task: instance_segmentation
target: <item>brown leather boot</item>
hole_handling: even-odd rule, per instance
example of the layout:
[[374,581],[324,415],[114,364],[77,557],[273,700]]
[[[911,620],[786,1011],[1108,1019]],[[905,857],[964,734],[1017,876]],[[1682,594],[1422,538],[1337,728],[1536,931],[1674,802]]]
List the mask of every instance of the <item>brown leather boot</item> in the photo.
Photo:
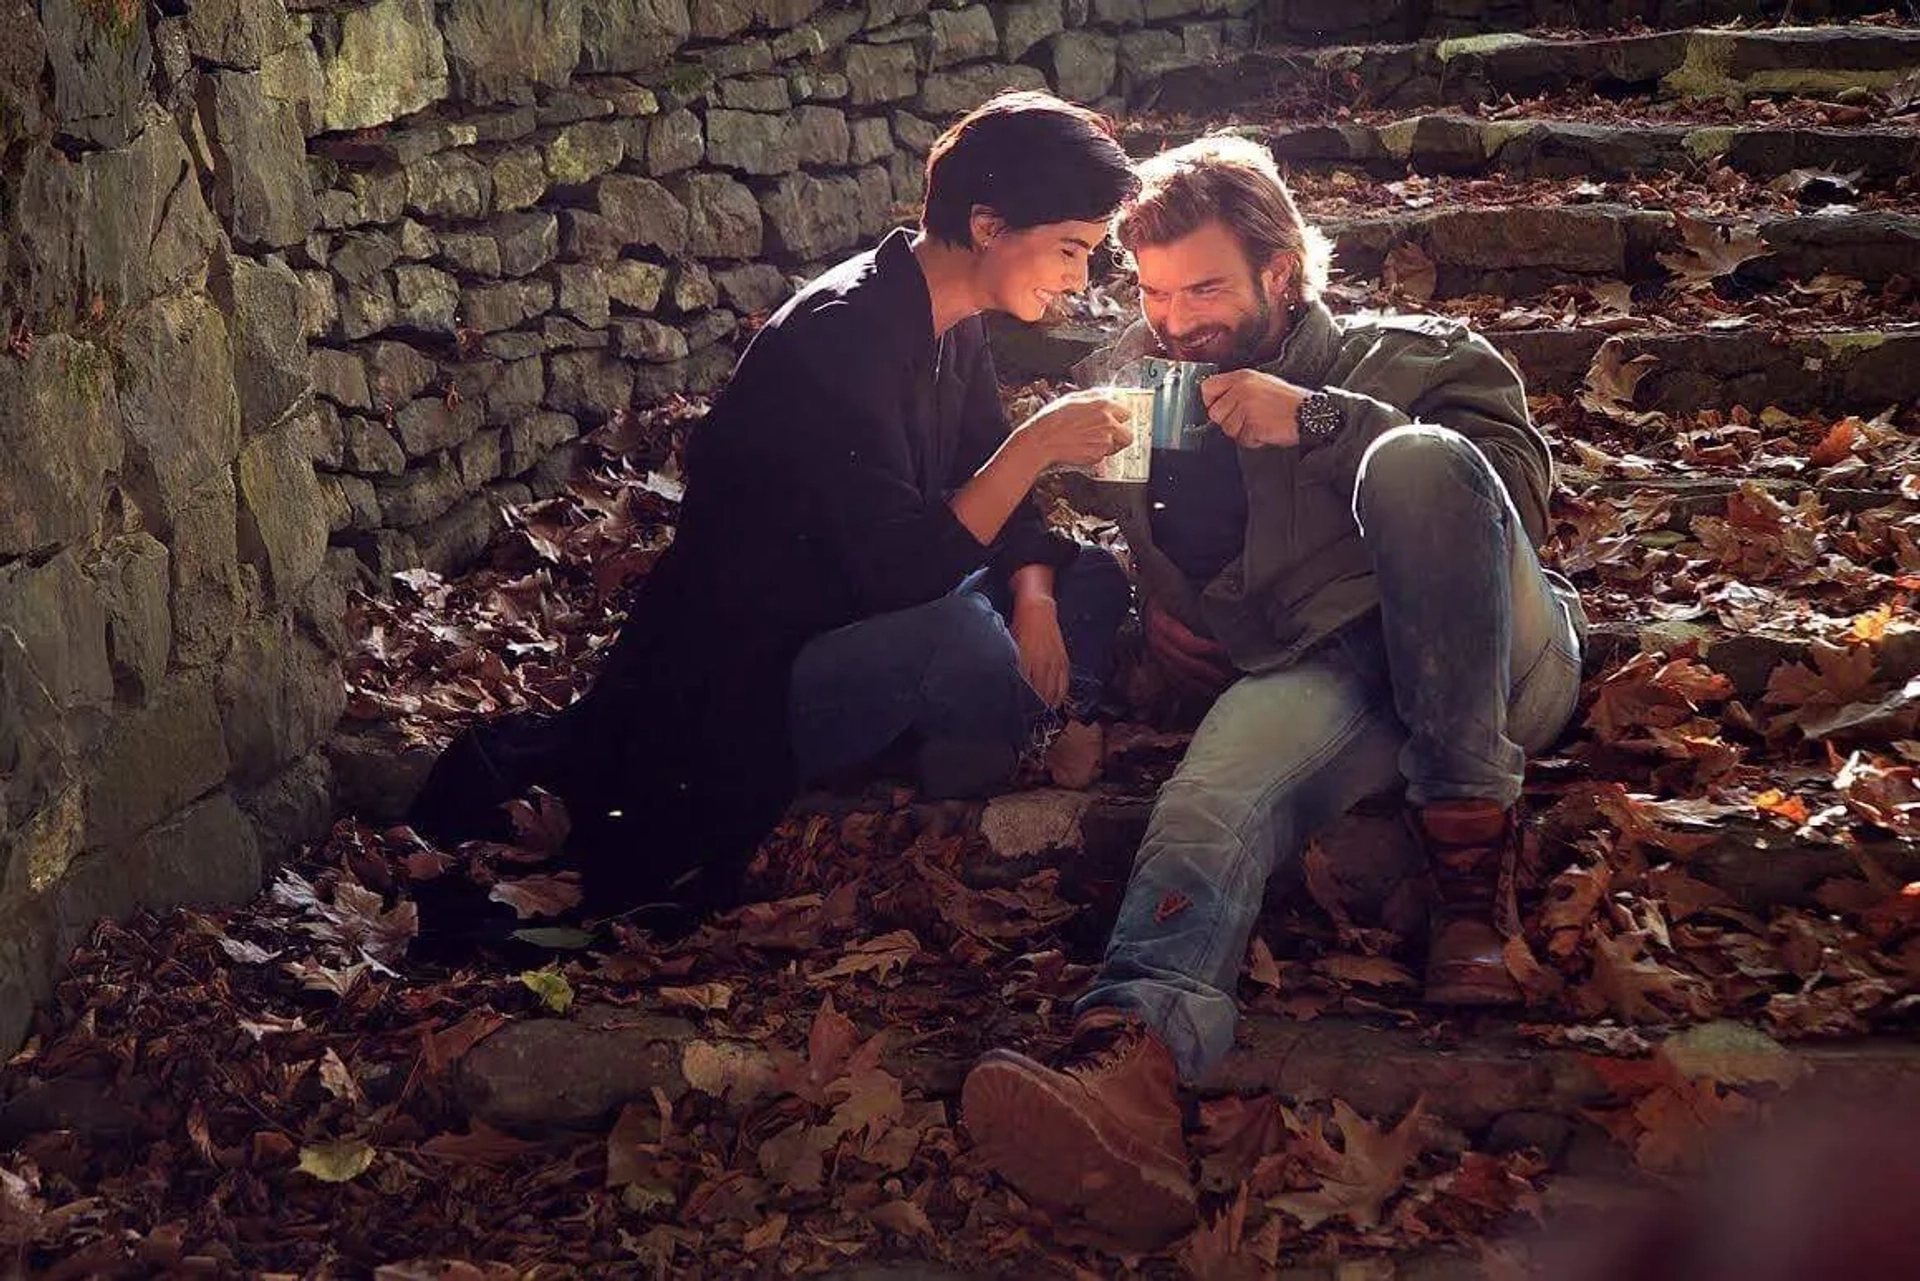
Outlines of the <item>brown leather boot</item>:
[[962,1090],[963,1119],[985,1163],[1035,1203],[1077,1211],[1090,1223],[1119,1242],[1144,1251],[1163,1247],[1194,1225],[1197,1205],[1182,1130],[1177,1071],[1170,1051],[1133,1016],[1117,1011],[1093,1011],[1079,1019],[1069,1051],[1056,1070],[1009,1050],[992,1050],[969,1072]]
[[1505,965],[1503,931],[1509,933],[1518,925],[1511,919],[1518,831],[1514,813],[1490,801],[1441,802],[1419,810],[1413,825],[1428,853],[1434,892],[1429,915],[1429,947],[1424,1000],[1437,1005],[1510,1005],[1524,1001],[1524,993]]

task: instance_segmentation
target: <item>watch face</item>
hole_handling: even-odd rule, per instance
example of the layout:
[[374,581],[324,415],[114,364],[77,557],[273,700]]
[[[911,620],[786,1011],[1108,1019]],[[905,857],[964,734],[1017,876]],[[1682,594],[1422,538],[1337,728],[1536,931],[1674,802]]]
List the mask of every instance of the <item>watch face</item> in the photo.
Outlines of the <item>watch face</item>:
[[1341,422],[1341,415],[1337,402],[1323,392],[1315,392],[1302,403],[1300,414],[1301,427],[1306,434],[1317,436],[1330,436],[1337,430]]

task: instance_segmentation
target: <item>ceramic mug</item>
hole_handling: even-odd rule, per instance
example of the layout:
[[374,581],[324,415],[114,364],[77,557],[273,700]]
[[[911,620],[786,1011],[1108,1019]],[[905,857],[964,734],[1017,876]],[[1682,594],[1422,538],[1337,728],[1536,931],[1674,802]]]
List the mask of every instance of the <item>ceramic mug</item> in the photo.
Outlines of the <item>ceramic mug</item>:
[[1139,385],[1152,390],[1155,396],[1151,427],[1152,448],[1158,450],[1190,450],[1199,448],[1204,432],[1209,425],[1208,412],[1201,391],[1201,382],[1219,371],[1219,366],[1211,363],[1174,360],[1149,356],[1139,359],[1136,376]]
[[1130,444],[1085,470],[1093,479],[1133,484],[1145,483],[1149,479],[1154,419],[1158,401],[1156,393],[1151,388],[1120,386],[1102,386],[1093,390],[1121,402],[1128,410],[1128,425],[1134,435]]

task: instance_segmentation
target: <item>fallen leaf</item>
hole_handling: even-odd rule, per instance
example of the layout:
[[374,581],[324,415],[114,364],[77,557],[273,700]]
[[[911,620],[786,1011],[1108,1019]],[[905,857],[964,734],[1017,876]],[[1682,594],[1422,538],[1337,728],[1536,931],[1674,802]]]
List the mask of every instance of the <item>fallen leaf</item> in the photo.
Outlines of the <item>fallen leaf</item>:
[[300,1147],[298,1170],[323,1182],[334,1183],[350,1182],[366,1171],[373,1164],[375,1149],[363,1140],[355,1138],[313,1144]]
[[891,975],[903,970],[920,953],[921,947],[918,939],[911,930],[900,929],[865,941],[852,947],[834,964],[809,976],[811,982],[819,982],[834,978],[870,974],[878,981],[883,981]]
[[1335,1150],[1327,1140],[1324,1121],[1314,1121],[1302,1128],[1297,1146],[1299,1154],[1322,1185],[1312,1191],[1287,1193],[1267,1199],[1268,1206],[1298,1218],[1309,1230],[1332,1217],[1347,1217],[1356,1227],[1369,1228],[1379,1224],[1383,1204],[1405,1185],[1408,1165],[1425,1149],[1421,1135],[1422,1105],[1418,1100],[1393,1130],[1382,1130],[1359,1116],[1343,1100],[1333,1100],[1334,1123],[1342,1140],[1342,1147]]
[[1419,986],[1416,977],[1400,965],[1384,957],[1374,956],[1359,956],[1343,953],[1335,953],[1318,959],[1313,964],[1314,969],[1339,981],[1373,986],[1396,987],[1410,987]]
[[778,1244],[786,1232],[789,1220],[786,1212],[776,1212],[761,1223],[748,1230],[742,1237],[741,1246],[748,1254],[757,1253]]
[[568,979],[556,969],[546,968],[522,972],[519,977],[522,984],[541,998],[546,1007],[555,1014],[564,1015],[570,1008],[574,999],[574,993]]
[[717,981],[690,986],[660,987],[655,994],[664,1006],[703,1012],[723,1012],[730,1006],[734,993],[730,985]]
[[558,916],[576,906],[583,900],[577,873],[566,872],[555,875],[543,875],[496,882],[489,892],[489,899],[511,907],[519,919]]
[[938,1235],[922,1207],[911,1200],[897,1199],[881,1205],[868,1213],[870,1220],[882,1227],[905,1236],[933,1240],[938,1239]]
[[492,1167],[506,1165],[539,1149],[539,1145],[502,1132],[475,1117],[466,1133],[437,1135],[419,1145],[420,1154],[453,1164]]
[[1387,292],[1401,295],[1410,301],[1423,304],[1432,300],[1437,286],[1437,271],[1435,263],[1414,241],[1406,240],[1396,245],[1386,256],[1382,271],[1382,283]]

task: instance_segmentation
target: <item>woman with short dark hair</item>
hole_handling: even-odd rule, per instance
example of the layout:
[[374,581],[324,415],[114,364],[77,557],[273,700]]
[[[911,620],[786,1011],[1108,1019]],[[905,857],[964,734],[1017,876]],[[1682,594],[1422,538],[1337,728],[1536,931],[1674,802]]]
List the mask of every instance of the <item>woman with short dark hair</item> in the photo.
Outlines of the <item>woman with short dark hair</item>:
[[568,850],[585,874],[588,909],[597,914],[665,901],[694,914],[733,902],[745,861],[803,783],[905,748],[926,793],[972,795],[1011,775],[1020,755],[1051,723],[1090,716],[1128,600],[1127,580],[1111,556],[1048,531],[1028,494],[1049,467],[1093,464],[1129,441],[1121,406],[1090,392],[1062,397],[1010,431],[979,314],[993,310],[1036,321],[1055,296],[1082,289],[1107,218],[1138,186],[1104,118],[1044,93],[1005,93],[959,121],[931,149],[921,229],[900,229],[807,284],[758,331],[687,448],[687,494],[675,538],[636,596],[629,619],[590,692],[556,717],[515,717],[468,730],[439,761],[411,816],[416,829],[444,842],[499,834],[501,804],[537,783],[565,799],[574,827]]

